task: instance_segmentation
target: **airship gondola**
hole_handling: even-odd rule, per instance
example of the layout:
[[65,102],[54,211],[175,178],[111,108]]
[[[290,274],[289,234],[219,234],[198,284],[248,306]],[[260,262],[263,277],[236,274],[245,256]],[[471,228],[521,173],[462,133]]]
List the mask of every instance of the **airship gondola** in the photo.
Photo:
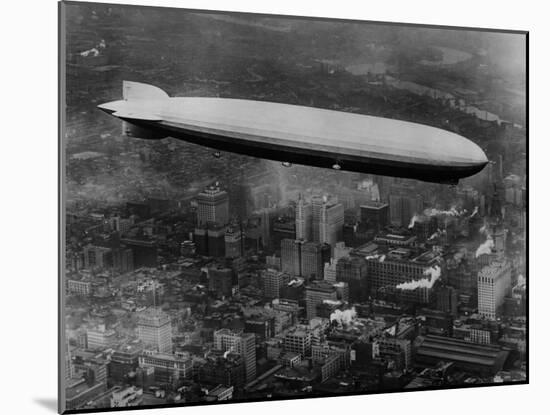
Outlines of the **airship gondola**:
[[123,133],[131,137],[153,139],[172,137],[214,149],[216,154],[223,151],[279,161],[286,165],[299,164],[326,168],[452,184],[456,184],[460,178],[468,177],[482,170],[489,160],[478,145],[463,136],[441,129],[421,124],[373,116],[296,105],[241,99],[197,97],[171,97],[158,87],[123,80],[123,99],[98,105],[100,109],[123,121]]

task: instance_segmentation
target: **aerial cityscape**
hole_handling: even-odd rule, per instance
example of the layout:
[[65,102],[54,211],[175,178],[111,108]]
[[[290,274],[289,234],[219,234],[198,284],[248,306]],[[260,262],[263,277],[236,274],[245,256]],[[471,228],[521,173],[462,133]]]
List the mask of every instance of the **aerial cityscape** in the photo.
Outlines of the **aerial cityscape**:
[[[188,10],[74,3],[64,4],[65,101],[62,146],[64,153],[64,209],[62,289],[61,372],[64,407],[67,411],[268,400],[520,383],[527,383],[527,199],[526,39],[524,34],[242,14],[193,12]],[[334,110],[420,124],[463,136],[481,148],[489,161],[482,170],[455,183],[428,181],[327,168],[222,151],[172,138],[146,139],[127,136],[119,120],[97,109],[100,104],[121,99],[123,80],[154,85],[173,97],[235,98]]]

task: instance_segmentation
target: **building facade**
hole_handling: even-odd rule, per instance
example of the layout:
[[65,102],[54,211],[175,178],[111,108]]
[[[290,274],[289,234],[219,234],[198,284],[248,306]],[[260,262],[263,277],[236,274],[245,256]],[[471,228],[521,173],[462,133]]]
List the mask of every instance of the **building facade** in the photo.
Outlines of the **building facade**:
[[503,259],[484,267],[478,274],[478,313],[489,319],[495,320],[506,295],[511,289],[511,266],[509,262]]
[[227,224],[229,219],[229,198],[227,192],[222,190],[221,189],[218,184],[206,187],[196,198],[197,206],[197,219],[198,225],[201,225],[211,223],[217,223],[221,225]]
[[138,338],[142,341],[146,348],[150,348],[155,351],[161,353],[172,353],[172,334],[171,319],[169,315],[157,308],[150,308],[138,314]]

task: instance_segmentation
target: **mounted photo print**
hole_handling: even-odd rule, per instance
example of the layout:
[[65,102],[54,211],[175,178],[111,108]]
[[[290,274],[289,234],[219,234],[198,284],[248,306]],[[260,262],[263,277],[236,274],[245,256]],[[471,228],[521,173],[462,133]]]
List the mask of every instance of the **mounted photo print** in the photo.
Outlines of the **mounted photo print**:
[[59,412],[66,413],[370,394],[528,383],[528,202],[527,32],[94,3],[66,1],[59,4],[60,157]]

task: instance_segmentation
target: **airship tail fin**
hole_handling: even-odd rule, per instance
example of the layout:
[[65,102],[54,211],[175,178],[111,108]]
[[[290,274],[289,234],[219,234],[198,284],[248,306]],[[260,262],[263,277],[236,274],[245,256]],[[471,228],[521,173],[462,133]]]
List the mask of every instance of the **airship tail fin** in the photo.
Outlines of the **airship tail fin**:
[[165,99],[170,97],[166,92],[159,88],[154,86],[142,83],[123,80],[123,100],[141,100],[145,99],[150,100],[160,100]]

